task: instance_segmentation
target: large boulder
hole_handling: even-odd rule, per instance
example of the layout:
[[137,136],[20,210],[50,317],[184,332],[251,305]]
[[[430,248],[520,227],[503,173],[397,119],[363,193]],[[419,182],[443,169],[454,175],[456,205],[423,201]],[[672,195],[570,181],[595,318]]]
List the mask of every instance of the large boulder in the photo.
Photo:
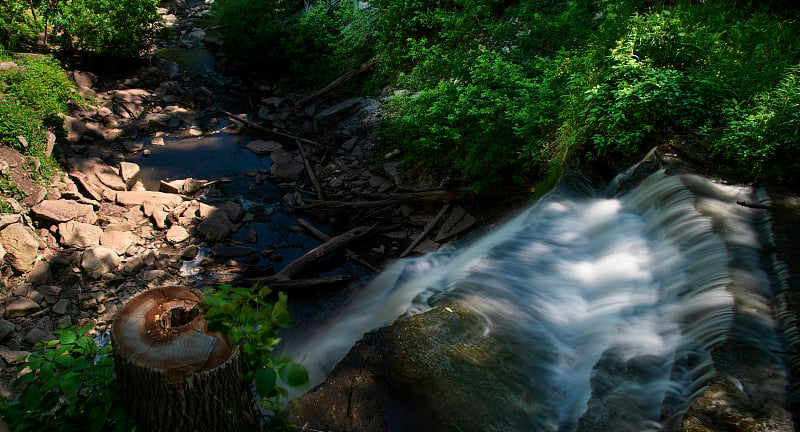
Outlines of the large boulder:
[[197,226],[197,234],[203,239],[210,242],[220,242],[226,239],[236,231],[234,223],[230,219],[225,212],[219,210],[212,213]]
[[95,246],[84,251],[81,257],[81,268],[90,278],[97,279],[108,273],[114,271],[119,265],[121,261],[120,257],[112,249],[102,246]]
[[0,243],[6,252],[6,259],[12,266],[16,270],[20,272],[27,272],[32,269],[38,253],[39,243],[32,232],[20,223],[14,223],[0,230]]

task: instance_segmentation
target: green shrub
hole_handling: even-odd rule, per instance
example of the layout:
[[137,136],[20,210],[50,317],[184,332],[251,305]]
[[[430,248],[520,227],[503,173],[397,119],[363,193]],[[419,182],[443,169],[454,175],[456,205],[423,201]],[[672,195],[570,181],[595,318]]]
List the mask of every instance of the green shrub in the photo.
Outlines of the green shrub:
[[36,11],[31,1],[27,0],[6,0],[0,3],[0,46],[4,46],[9,49],[16,50],[22,49],[26,46],[34,44],[36,40],[37,33],[43,28],[36,16]]
[[7,401],[0,406],[3,418],[14,431],[38,431],[45,430],[59,432],[82,430],[95,432],[103,430],[126,431],[131,430],[133,426],[127,418],[119,400],[119,392],[114,378],[115,370],[110,344],[100,348],[88,334],[90,326],[77,329],[62,328],[54,331],[58,338],[35,346],[35,351],[19,363],[21,372],[14,380],[13,385],[22,390],[17,400]]
[[715,147],[719,152],[733,161],[733,166],[757,179],[778,179],[792,183],[798,181],[797,174],[800,170],[800,65],[789,69],[782,80],[773,88],[755,95],[750,102],[741,103],[732,100],[725,110],[727,122],[714,141]]
[[148,48],[154,39],[158,37],[160,16],[156,11],[156,0],[73,0],[69,1],[59,0],[60,6],[57,17],[54,21],[55,30],[60,33],[60,41],[64,47],[114,57],[128,57],[137,55]]
[[279,384],[278,377],[283,384],[295,387],[308,384],[308,373],[303,367],[289,360],[272,359],[271,353],[274,346],[278,344],[277,328],[286,326],[291,322],[287,307],[287,297],[285,293],[278,293],[278,299],[274,304],[266,301],[272,292],[268,287],[241,288],[228,285],[221,285],[205,292],[203,300],[204,308],[204,316],[210,328],[226,335],[233,345],[240,345],[249,369],[244,379],[249,384],[253,384],[263,406],[274,411],[280,407],[280,399],[288,394]]

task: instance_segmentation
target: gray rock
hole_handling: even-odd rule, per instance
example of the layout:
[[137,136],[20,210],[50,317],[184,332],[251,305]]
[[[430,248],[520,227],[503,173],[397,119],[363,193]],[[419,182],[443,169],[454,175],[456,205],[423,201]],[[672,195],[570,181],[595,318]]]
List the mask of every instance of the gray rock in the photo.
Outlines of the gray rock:
[[41,309],[40,305],[33,301],[27,298],[18,298],[6,307],[5,318],[11,319],[14,318],[27,316],[33,314]]
[[243,209],[241,205],[233,201],[226,201],[220,208],[220,210],[224,211],[231,221],[236,222],[240,220],[243,214]]
[[27,274],[26,279],[27,282],[34,285],[44,285],[50,283],[52,279],[52,275],[49,262],[44,261],[36,261],[33,266],[32,270]]
[[48,331],[39,327],[34,327],[28,331],[24,337],[23,341],[30,345],[34,345],[41,342],[54,339],[54,335]]
[[7,62],[0,62],[0,71],[15,71],[23,69],[14,62],[10,61],[5,61]]
[[13,350],[8,348],[4,346],[0,346],[0,358],[8,363],[14,363],[28,356],[30,353],[26,351]]
[[305,169],[305,167],[303,163],[293,158],[291,154],[282,149],[276,151],[271,153],[271,156],[273,163],[270,168],[270,173],[276,182],[294,182],[300,179]]
[[151,59],[151,64],[164,74],[166,79],[173,79],[177,78],[180,74],[180,69],[179,65],[175,62],[168,60],[158,56],[152,56]]
[[89,277],[97,279],[114,270],[120,265],[120,257],[111,249],[101,246],[96,246],[88,249],[82,254],[81,261],[81,269],[86,272]]
[[225,212],[221,211],[216,211],[207,218],[202,221],[197,227],[197,234],[203,239],[210,242],[220,242],[228,238],[234,231],[235,226]]
[[195,259],[198,254],[199,248],[195,245],[189,245],[181,251],[180,256],[181,260],[187,261]]
[[55,314],[64,315],[68,314],[70,310],[72,305],[70,299],[61,299],[53,306],[52,310]]
[[252,152],[258,155],[266,155],[271,153],[284,147],[279,143],[274,141],[255,140],[248,143],[245,147]]
[[123,268],[123,272],[126,274],[135,274],[144,266],[144,262],[142,258],[138,256],[134,256],[125,261]]
[[139,206],[145,203],[149,203],[165,205],[170,208],[175,207],[183,201],[181,197],[177,195],[151,191],[120,191],[114,193],[114,200],[119,204],[125,206]]
[[94,225],[73,221],[58,224],[58,231],[62,245],[69,247],[85,248],[100,245],[100,236],[104,233],[101,228]]
[[0,231],[0,243],[4,248],[6,252],[6,261],[10,263],[14,269],[20,272],[26,272],[32,269],[38,253],[39,243],[33,234],[23,224],[17,223],[6,227]]
[[315,115],[314,118],[314,127],[315,131],[320,132],[330,131],[335,129],[338,122],[344,118],[356,113],[359,109],[364,99],[360,98],[351,98],[330,107]]
[[0,341],[4,339],[14,332],[16,327],[15,324],[3,319],[0,319]]

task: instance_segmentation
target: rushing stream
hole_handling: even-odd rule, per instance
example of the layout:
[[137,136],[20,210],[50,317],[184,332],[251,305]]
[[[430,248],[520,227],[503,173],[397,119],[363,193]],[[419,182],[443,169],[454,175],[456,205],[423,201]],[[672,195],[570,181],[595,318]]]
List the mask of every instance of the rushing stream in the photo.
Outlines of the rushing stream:
[[464,247],[450,247],[420,258],[397,261],[359,292],[353,300],[315,329],[298,329],[286,335],[288,354],[300,360],[310,370],[312,385],[319,384],[365,332],[440,305],[459,305],[480,318],[481,327],[474,337],[499,347],[505,358],[485,365],[485,375],[493,377],[492,388],[476,387],[474,393],[501,392],[513,418],[484,418],[481,430],[571,431],[578,430],[636,431],[673,429],[690,403],[704,393],[713,377],[729,380],[744,393],[742,381],[717,369],[711,355],[723,345],[734,343],[757,359],[767,378],[759,378],[758,386],[783,395],[786,377],[779,326],[773,318],[773,300],[777,290],[768,254],[770,240],[765,212],[737,205],[737,199],[758,205],[767,204],[766,193],[721,185],[693,175],[669,175],[659,170],[623,196],[591,197],[564,188],[553,192],[511,220]]

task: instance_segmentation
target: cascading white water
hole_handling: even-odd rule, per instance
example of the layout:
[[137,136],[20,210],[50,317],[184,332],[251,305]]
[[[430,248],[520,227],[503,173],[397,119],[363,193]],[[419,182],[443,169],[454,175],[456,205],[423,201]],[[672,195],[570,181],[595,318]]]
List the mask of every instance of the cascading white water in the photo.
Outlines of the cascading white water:
[[[482,338],[500,338],[513,361],[505,361],[503,374],[509,381],[497,384],[501,391],[518,394],[513,409],[522,414],[516,424],[486,425],[485,430],[571,431],[576,430],[661,430],[679,420],[687,405],[701,395],[716,372],[710,352],[732,338],[757,338],[767,351],[781,348],[768,300],[774,294],[770,277],[758,257],[762,247],[758,211],[736,205],[737,199],[764,205],[766,196],[746,189],[718,185],[692,175],[669,175],[660,170],[624,196],[612,198],[580,197],[556,190],[522,213],[466,247],[449,247],[424,257],[398,261],[380,275],[328,321],[307,334],[289,333],[285,352],[308,367],[313,386],[323,381],[327,374],[365,332],[439,304],[459,304],[483,318]],[[760,323],[757,334],[749,334],[740,317]]]

